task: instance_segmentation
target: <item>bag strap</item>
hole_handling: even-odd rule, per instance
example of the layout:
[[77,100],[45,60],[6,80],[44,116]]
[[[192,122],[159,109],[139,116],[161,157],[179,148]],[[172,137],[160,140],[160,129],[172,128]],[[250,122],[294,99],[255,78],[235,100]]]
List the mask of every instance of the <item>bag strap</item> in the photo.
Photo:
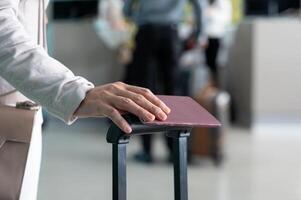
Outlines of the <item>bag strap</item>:
[[45,0],[38,0],[39,4],[38,2],[38,45],[40,45],[44,47],[45,50],[46,48],[46,37],[45,26],[46,22],[45,13]]

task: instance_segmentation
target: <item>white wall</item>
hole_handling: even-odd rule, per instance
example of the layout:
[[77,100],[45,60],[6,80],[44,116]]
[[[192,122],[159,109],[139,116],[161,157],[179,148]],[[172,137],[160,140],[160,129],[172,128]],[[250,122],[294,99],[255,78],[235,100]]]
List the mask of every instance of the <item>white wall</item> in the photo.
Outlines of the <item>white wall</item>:
[[254,34],[254,55],[253,76],[254,86],[253,99],[254,105],[253,109],[257,116],[273,115],[274,116],[280,115],[288,117],[301,116],[301,23],[300,19],[285,18],[281,19],[259,19],[255,21]]
[[301,122],[301,20],[293,18],[252,18],[243,22],[238,29],[231,51],[228,66],[228,89],[231,94],[235,104],[239,124],[251,126],[256,122],[271,122],[275,123],[282,122]]

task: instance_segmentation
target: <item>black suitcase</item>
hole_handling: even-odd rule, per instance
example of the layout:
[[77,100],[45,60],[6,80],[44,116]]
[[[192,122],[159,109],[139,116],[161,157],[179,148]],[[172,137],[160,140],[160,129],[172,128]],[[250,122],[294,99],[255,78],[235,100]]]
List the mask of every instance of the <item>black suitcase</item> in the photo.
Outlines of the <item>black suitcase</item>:
[[[191,128],[189,127],[178,127],[156,126],[148,126],[141,124],[140,120],[132,116],[126,117],[133,130],[131,136],[166,132],[168,137],[172,137],[174,141],[174,182],[175,200],[188,200],[187,175],[187,138],[189,137]],[[126,147],[130,140],[130,136],[123,133],[117,126],[113,124],[109,129],[107,135],[107,142],[112,144],[113,161],[112,165],[113,179],[113,200],[126,200],[127,196],[126,169]]]

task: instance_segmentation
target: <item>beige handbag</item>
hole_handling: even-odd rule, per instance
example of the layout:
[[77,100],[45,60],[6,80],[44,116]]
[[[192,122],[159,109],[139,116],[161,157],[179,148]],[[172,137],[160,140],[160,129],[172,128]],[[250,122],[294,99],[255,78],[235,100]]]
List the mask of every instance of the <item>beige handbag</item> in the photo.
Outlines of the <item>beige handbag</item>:
[[[0,105],[0,200],[19,200],[20,196],[23,179],[29,150],[34,123],[34,119],[38,109],[37,105],[26,102],[17,105],[18,108]],[[45,22],[44,7],[45,9],[44,0],[39,0],[38,39],[38,44],[42,46],[46,49],[45,32],[44,26]]]
[[[25,171],[28,154],[31,140],[35,116],[39,107],[35,104],[28,102],[18,103],[16,107],[5,106],[0,104],[0,200],[19,200],[20,196],[23,179]],[[46,21],[44,10],[45,9],[44,0],[39,0],[38,37],[38,44],[42,46],[46,49],[45,30],[44,25]]]
[[18,200],[20,195],[21,188],[26,164],[28,152],[30,144],[33,125],[36,111],[31,110],[19,109],[14,107],[4,106],[0,105],[0,200]]

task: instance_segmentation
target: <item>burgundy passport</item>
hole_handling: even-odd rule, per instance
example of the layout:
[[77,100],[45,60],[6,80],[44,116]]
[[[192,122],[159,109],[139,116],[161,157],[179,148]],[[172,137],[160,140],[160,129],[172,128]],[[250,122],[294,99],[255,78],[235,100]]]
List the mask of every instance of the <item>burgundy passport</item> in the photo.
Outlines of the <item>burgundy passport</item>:
[[144,124],[151,125],[162,125],[173,126],[206,127],[217,127],[221,126],[220,122],[194,100],[192,98],[183,96],[168,96],[158,95],[159,98],[171,109],[171,113],[169,114],[167,120],[163,121],[156,120],[152,122],[143,122]]

